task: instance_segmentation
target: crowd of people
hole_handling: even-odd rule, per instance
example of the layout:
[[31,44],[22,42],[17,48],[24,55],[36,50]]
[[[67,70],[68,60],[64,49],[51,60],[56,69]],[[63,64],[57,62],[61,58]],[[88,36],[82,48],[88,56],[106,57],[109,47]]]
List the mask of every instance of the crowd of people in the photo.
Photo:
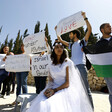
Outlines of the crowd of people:
[[[68,42],[64,41],[58,34],[57,37],[58,39],[54,42],[52,52],[47,42],[48,50],[49,51],[40,53],[39,55],[42,55],[51,53],[51,58],[52,62],[49,68],[49,71],[48,82],[46,85],[46,81],[47,77],[34,77],[35,81],[36,89],[36,93],[39,95],[34,99],[29,107],[24,109],[23,112],[92,112],[94,111],[94,107],[91,93],[88,82],[87,75],[87,69],[85,65],[86,63],[85,55],[84,51],[83,46],[80,42],[83,40],[85,46],[87,45],[88,41],[89,38],[92,31],[92,28],[85,13],[83,12],[82,11],[82,15],[86,23],[87,29],[87,31],[83,39],[81,40],[80,39],[81,34],[79,30],[76,30],[69,32],[69,37],[72,42]],[[9,73],[4,69],[0,69],[0,90],[3,83],[2,90],[0,97],[2,97],[6,94],[7,95],[14,92],[15,82],[15,75],[16,73],[17,87],[16,94],[17,96],[21,94],[21,87],[23,91],[23,94],[28,92],[27,87],[27,82],[28,72],[10,73]],[[100,26],[100,30],[102,34],[102,38],[93,46],[95,48],[90,52],[95,52],[100,51],[107,46],[106,49],[110,50],[111,53],[112,51],[112,44],[111,27],[109,23],[105,23]],[[107,84],[107,86],[109,90],[109,99],[111,107],[110,112],[112,112],[112,77],[107,77],[109,78],[104,78]],[[2,51],[1,53],[3,54],[10,55],[14,55],[13,53],[9,52],[9,50],[8,46],[5,46]],[[64,47],[64,45],[70,49],[71,49],[71,59],[66,55],[68,55]],[[21,45],[21,50],[23,54],[25,53],[24,49],[24,45]],[[12,91],[10,89],[10,84],[14,85],[13,86]],[[11,104],[11,105],[15,105],[15,101]],[[54,30],[57,31],[57,25]],[[3,64],[6,58],[6,56],[3,60]]]

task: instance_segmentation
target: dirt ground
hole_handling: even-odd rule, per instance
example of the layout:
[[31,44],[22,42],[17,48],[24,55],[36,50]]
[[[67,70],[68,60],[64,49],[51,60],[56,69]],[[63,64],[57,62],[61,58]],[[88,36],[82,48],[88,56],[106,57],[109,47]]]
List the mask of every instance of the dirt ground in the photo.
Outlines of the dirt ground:
[[[110,111],[110,106],[108,98],[108,94],[106,94],[98,92],[92,92],[92,94],[94,106],[95,111],[93,112],[110,112],[109,109]],[[16,93],[12,94],[11,94],[9,98],[6,99],[0,98],[0,112],[13,112],[14,111],[14,107],[15,106],[11,107],[7,105],[10,104],[14,101],[16,97]],[[28,86],[28,92],[31,93],[35,93],[35,87],[31,86]],[[17,109],[17,112],[21,111],[20,110],[21,105],[20,103]]]

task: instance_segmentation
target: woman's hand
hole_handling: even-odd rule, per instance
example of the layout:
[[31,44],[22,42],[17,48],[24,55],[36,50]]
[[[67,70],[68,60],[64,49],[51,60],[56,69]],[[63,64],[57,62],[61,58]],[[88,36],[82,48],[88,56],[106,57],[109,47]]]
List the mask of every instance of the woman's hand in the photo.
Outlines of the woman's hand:
[[48,98],[52,96],[53,94],[54,96],[54,92],[55,93],[53,89],[49,88],[45,90],[44,95]]
[[4,62],[6,59],[6,55],[3,59]]

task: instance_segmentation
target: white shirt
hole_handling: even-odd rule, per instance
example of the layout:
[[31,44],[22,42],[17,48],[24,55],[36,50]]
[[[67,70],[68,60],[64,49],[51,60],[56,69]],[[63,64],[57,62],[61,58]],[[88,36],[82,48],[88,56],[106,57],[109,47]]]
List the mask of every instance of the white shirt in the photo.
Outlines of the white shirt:
[[[83,46],[82,44],[80,45],[81,40],[79,40],[73,43],[75,44],[72,45],[72,49],[71,56],[72,54],[71,59],[74,63],[74,65],[83,64],[87,63],[86,62],[85,53],[81,50]],[[87,45],[87,41],[86,43],[85,39],[82,40],[84,40],[84,44]]]
[[109,41],[111,38],[110,36],[109,38],[104,38]]
[[5,67],[5,61],[3,61],[3,58],[7,55],[5,54],[0,54],[0,69],[4,69]]

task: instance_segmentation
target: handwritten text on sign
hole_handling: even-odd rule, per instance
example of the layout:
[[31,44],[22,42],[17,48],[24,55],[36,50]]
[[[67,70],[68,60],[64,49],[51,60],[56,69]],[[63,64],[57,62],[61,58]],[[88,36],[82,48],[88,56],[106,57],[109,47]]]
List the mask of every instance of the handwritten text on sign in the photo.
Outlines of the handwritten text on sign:
[[32,75],[35,76],[48,76],[49,72],[49,64],[51,63],[50,56],[51,55],[44,55],[42,56],[33,56],[32,59]]
[[38,32],[40,33],[36,33],[32,35],[30,35],[24,38],[23,43],[24,43],[24,47],[26,54],[30,54],[35,53],[46,51],[46,47],[45,36],[45,32]]
[[84,24],[85,26],[85,22],[82,15],[81,16],[81,11],[79,12],[64,19],[59,22],[57,26],[57,35],[61,35],[69,32],[83,26]]
[[3,58],[7,55],[5,54],[0,54],[0,67],[1,69],[5,68],[5,61],[3,61]]
[[30,71],[30,56],[23,54],[19,55],[7,56],[7,58],[5,64],[5,70],[9,72],[21,72]]

